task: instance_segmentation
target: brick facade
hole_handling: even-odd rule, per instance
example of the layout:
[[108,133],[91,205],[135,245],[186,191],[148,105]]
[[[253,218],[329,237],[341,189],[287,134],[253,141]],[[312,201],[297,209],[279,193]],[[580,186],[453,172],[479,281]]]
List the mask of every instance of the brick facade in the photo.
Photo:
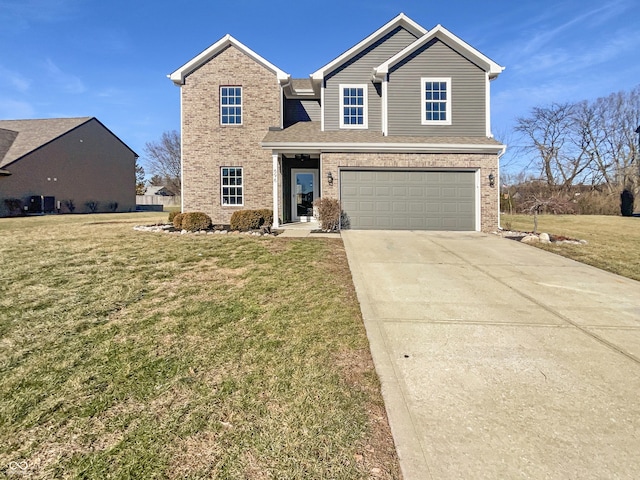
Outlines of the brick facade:
[[[491,232],[498,229],[498,214],[499,190],[498,186],[490,187],[488,178],[491,173],[497,177],[498,160],[496,155],[486,154],[459,154],[401,153],[323,153],[321,157],[322,172],[321,177],[321,196],[339,199],[340,185],[340,177],[339,172],[341,168],[350,167],[423,168],[468,169],[479,170],[480,182],[480,230],[484,232]],[[334,179],[333,185],[329,185],[326,173],[331,172]]]
[[[281,90],[275,74],[258,63],[233,46],[229,46],[185,78],[184,84],[181,88],[182,104],[183,211],[202,211],[210,215],[215,224],[228,224],[233,211],[241,209],[272,208],[272,153],[260,147],[260,143],[270,127],[281,125]],[[243,166],[244,206],[222,206],[221,201],[220,166]],[[220,86],[242,86],[243,125],[220,125]]]

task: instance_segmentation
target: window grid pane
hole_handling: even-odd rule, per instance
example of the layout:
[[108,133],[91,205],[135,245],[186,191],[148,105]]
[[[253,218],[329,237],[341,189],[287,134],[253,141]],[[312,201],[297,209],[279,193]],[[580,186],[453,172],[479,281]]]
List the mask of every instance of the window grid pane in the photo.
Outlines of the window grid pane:
[[223,167],[221,170],[221,183],[222,205],[243,205],[242,167]]
[[427,81],[424,83],[425,87],[425,119],[428,121],[447,121],[447,82],[439,81]]
[[343,88],[343,121],[344,125],[364,125],[364,88]]
[[242,87],[220,87],[221,107],[221,123],[224,125],[237,125],[242,124]]

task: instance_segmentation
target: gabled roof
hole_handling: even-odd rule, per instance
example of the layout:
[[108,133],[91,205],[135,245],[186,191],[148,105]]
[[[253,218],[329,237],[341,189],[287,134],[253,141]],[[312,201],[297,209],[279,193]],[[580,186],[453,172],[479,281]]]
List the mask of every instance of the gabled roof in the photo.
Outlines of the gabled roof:
[[280,69],[228,34],[207,49],[167,76],[178,86],[184,84],[185,77],[192,73],[229,46],[234,46],[240,50],[259,64],[276,74],[279,82],[286,83],[290,80],[290,75]]
[[427,43],[434,39],[438,39],[488,72],[490,80],[496,77],[505,69],[493,61],[452,33],[439,24],[425,35],[421,37],[378,67],[374,69],[374,76],[382,80],[391,68]]
[[79,117],[75,118],[36,119],[18,120],[0,120],[0,169],[20,159],[26,155],[44,146],[71,131],[93,120],[97,122],[126,147],[138,158],[138,155],[94,117]]
[[399,27],[403,27],[415,36],[420,38],[426,34],[427,30],[412,20],[403,13],[400,14],[357,44],[329,63],[322,67],[311,75],[313,81],[318,82],[323,79],[326,75],[353,57],[357,55],[372,45],[390,32]]
[[75,128],[89,121],[93,117],[81,117],[78,118],[40,119],[20,120],[0,120],[0,145],[6,144],[8,139],[13,138],[0,161],[0,167],[10,164],[27,154],[48,143]]

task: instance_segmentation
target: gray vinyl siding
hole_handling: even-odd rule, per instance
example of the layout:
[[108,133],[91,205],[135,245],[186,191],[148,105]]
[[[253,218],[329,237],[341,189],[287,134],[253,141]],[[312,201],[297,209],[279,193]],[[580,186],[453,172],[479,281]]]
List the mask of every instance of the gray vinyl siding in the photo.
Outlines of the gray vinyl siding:
[[368,130],[381,131],[381,90],[379,84],[374,85],[372,81],[372,69],[383,63],[404,48],[416,40],[415,36],[403,28],[398,27],[364,51],[328,74],[325,79],[324,108],[325,130],[340,130],[340,99],[339,84],[368,84]]
[[305,99],[301,100],[297,99],[285,99],[285,114],[284,123],[286,127],[298,122],[311,121],[321,122],[320,100],[314,99]]
[[[483,70],[439,40],[430,42],[393,68],[389,73],[388,90],[388,135],[443,136],[486,136],[486,76]],[[451,77],[452,125],[421,125],[423,105],[421,83],[422,77]]]

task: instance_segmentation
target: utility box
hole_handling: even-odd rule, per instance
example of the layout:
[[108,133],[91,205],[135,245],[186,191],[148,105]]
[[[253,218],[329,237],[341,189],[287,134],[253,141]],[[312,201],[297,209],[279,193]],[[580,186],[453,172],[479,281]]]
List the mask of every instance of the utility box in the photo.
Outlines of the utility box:
[[55,213],[55,197],[53,196],[44,196],[43,199],[43,212],[46,213]]
[[29,202],[27,206],[27,213],[33,214],[52,213],[56,213],[56,204],[54,196],[36,196],[38,195],[29,197]]
[[28,213],[43,213],[43,197],[41,196],[31,196],[29,199],[28,209]]

